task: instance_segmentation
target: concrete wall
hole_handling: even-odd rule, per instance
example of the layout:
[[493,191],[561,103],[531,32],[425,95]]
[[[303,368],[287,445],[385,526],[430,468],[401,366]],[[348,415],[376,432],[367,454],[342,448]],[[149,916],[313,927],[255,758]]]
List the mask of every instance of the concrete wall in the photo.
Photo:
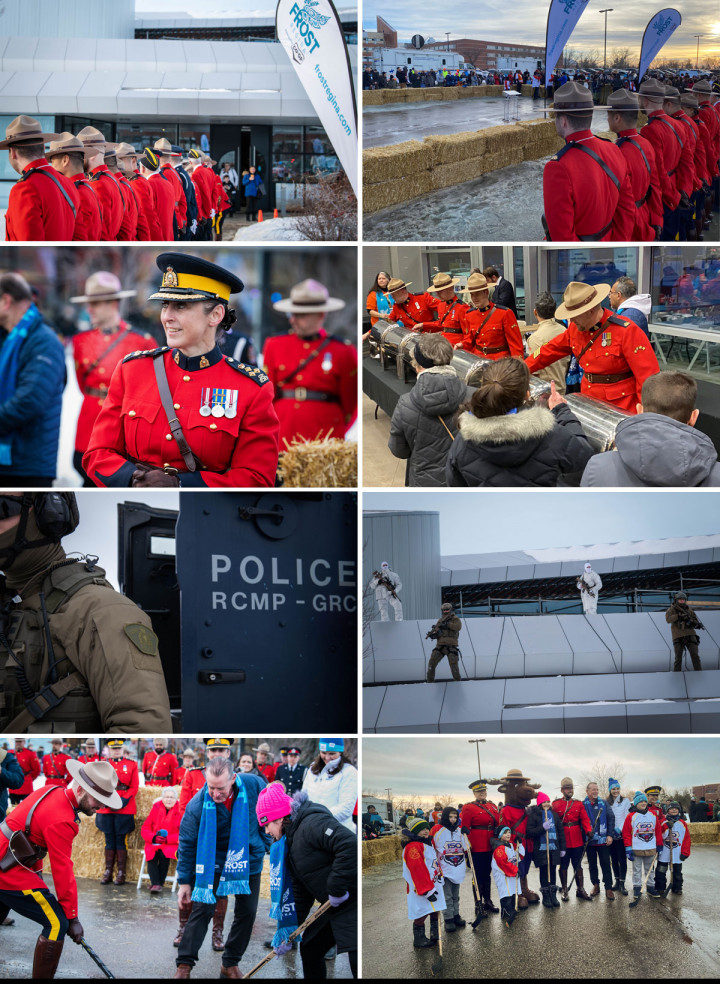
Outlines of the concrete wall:
[[[375,569],[379,570],[383,561],[387,561],[391,569],[399,575],[403,586],[399,593],[403,606],[404,619],[437,619],[440,613],[441,597],[440,574],[440,549],[439,514],[435,512],[389,512],[366,512],[363,517],[363,583],[366,587]],[[403,625],[408,624],[411,634],[417,623],[412,621],[399,623],[392,622],[376,624],[391,627],[402,633]],[[373,592],[367,598],[368,606],[372,608],[373,618],[380,619]],[[410,650],[412,645],[408,642],[403,648]],[[392,607],[389,618],[393,619]]]
[[135,0],[3,0],[0,10],[0,34],[11,37],[100,38],[133,38],[135,21]]
[[[549,157],[561,148],[563,141],[558,137],[553,120],[532,120],[445,136],[427,136],[422,141],[412,140],[389,146],[363,150],[363,176],[364,212],[368,214],[399,203],[423,196],[433,191],[472,180],[486,173],[527,160]],[[442,93],[474,90],[431,89],[404,91],[437,93],[437,101],[442,100]]]

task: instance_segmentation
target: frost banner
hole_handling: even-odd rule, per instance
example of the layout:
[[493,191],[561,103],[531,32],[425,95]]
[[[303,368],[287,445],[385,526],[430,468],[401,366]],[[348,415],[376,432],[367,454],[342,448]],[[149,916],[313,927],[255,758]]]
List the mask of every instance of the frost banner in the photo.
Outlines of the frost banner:
[[590,0],[551,0],[548,17],[546,37],[545,72],[545,84],[547,85],[565,45]]
[[326,132],[356,194],[358,190],[358,148],[357,115],[352,74],[346,45],[337,13],[331,0],[279,0],[276,12],[276,26],[277,34]]
[[642,41],[639,68],[638,83],[640,83],[658,53],[681,23],[682,19],[679,11],[673,8],[664,8],[652,17],[645,30]]

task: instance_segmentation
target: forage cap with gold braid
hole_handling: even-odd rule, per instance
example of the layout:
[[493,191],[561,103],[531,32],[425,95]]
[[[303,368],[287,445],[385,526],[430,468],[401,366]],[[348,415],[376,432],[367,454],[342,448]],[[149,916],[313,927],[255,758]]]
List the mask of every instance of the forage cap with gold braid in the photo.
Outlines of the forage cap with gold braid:
[[234,738],[230,737],[215,737],[207,738],[202,739],[208,749],[215,748],[228,748],[234,744]]
[[156,262],[163,275],[161,287],[147,299],[150,300],[170,300],[189,301],[212,300],[227,304],[232,294],[241,292],[244,288],[243,282],[233,274],[221,267],[204,259],[184,253],[168,252],[158,255]]

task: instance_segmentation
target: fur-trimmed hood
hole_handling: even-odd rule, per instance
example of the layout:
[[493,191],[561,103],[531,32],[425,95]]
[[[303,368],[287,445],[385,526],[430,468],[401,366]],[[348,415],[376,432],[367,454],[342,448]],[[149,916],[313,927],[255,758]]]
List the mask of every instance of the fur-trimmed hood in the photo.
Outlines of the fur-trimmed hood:
[[552,431],[556,422],[551,410],[544,407],[536,406],[511,414],[485,418],[477,418],[470,412],[463,413],[459,419],[459,429],[465,441],[481,444],[492,444],[496,445],[513,444],[529,441],[540,441]]

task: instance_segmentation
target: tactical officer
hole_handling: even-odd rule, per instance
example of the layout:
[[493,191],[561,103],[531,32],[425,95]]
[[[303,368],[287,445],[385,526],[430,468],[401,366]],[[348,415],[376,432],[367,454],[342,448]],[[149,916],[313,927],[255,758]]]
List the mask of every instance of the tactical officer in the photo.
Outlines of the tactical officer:
[[402,604],[397,594],[402,588],[402,583],[398,574],[390,569],[388,562],[382,562],[380,571],[374,571],[369,584],[369,589],[374,590],[376,599],[380,612],[380,621],[389,621],[388,604],[392,605],[396,621],[403,621]]
[[436,667],[443,657],[447,656],[452,674],[454,680],[460,681],[458,639],[462,624],[460,619],[453,614],[453,606],[447,602],[441,605],[441,617],[427,634],[425,638],[431,638],[437,642],[431,654],[428,665],[427,682],[434,682]]
[[602,581],[599,575],[592,569],[591,564],[586,563],[582,574],[577,578],[576,585],[581,594],[581,599],[583,607],[583,614],[597,614],[597,608],[599,593],[602,588]]
[[0,616],[0,731],[19,733],[36,729],[40,720],[45,731],[140,733],[172,731],[168,696],[156,639],[149,616],[111,586],[93,556],[69,560],[61,544],[61,538],[75,530],[80,518],[74,493],[24,493],[0,495],[0,567],[5,577]]
[[687,595],[684,591],[680,591],[675,594],[673,604],[665,611],[666,622],[670,624],[675,655],[673,670],[679,673],[683,668],[683,654],[686,647],[690,655],[694,670],[702,670],[698,649],[700,641],[696,631],[705,629],[692,608],[688,604]]

